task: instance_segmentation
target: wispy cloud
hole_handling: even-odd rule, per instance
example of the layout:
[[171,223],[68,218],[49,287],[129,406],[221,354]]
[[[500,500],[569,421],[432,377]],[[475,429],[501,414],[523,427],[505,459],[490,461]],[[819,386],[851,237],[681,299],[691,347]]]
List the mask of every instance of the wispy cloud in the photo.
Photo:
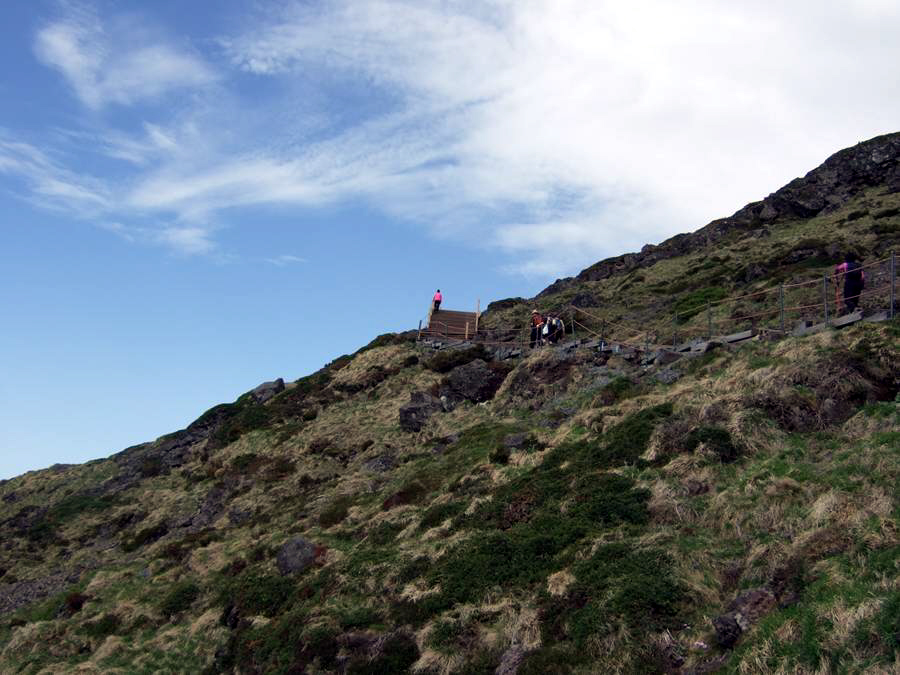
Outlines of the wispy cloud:
[[[448,3],[441,0],[335,0],[326,3],[288,2],[266,7],[265,14],[233,23],[247,28],[217,41],[221,52],[202,55],[126,16],[102,16],[81,4],[45,26],[36,35],[35,50],[43,62],[61,72],[84,105],[95,110],[114,103],[136,105],[185,88],[198,93],[169,114],[156,109],[138,129],[93,131],[89,151],[127,162],[130,170],[97,179],[60,161],[36,161],[20,151],[0,150],[0,171],[24,175],[35,194],[47,200],[103,210],[107,222],[133,223],[119,234],[199,255],[216,249],[216,227],[228,221],[228,208],[267,205],[313,206],[359,198],[432,234],[496,248],[511,258],[509,268],[550,276],[726,215],[812,167],[831,151],[895,127],[900,98],[892,68],[900,58],[900,13],[894,3],[864,0],[826,7],[810,0],[792,3],[689,0],[676,6],[664,0],[628,4],[609,0],[496,0]],[[264,102],[247,93],[247,80],[266,93]],[[208,65],[223,54],[233,71]]]
[[72,211],[85,217],[108,210],[111,204],[111,197],[104,181],[79,174],[67,168],[59,161],[52,158],[39,149],[29,144],[12,140],[0,133],[0,172],[20,178],[27,186],[25,193],[31,201],[45,208]]
[[62,74],[76,95],[86,106],[96,109],[112,103],[125,105],[156,98],[175,89],[202,87],[216,80],[215,72],[197,54],[165,42],[137,17],[120,16],[108,26],[91,6],[73,2],[65,4],[65,16],[46,25],[37,33],[34,48],[39,59]]
[[271,258],[266,258],[265,262],[279,267],[283,267],[288,265],[305,263],[308,261],[304,258],[292,255],[281,255]]

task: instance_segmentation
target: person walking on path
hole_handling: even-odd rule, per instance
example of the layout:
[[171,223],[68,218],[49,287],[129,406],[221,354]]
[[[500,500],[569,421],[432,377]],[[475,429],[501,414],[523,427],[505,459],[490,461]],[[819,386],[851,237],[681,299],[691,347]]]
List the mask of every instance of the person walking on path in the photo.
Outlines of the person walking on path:
[[530,346],[532,349],[541,340],[541,333],[544,321],[542,316],[541,316],[536,309],[531,312],[531,323]]
[[433,298],[433,307],[434,311],[438,311],[440,307],[442,300],[442,295],[440,289],[437,290]]
[[843,290],[843,296],[844,306],[849,314],[855,311],[859,303],[860,296],[865,286],[865,274],[860,265],[857,261],[854,253],[848,252],[845,256],[845,261],[836,267],[834,275],[836,285],[839,285],[842,276],[844,281]]

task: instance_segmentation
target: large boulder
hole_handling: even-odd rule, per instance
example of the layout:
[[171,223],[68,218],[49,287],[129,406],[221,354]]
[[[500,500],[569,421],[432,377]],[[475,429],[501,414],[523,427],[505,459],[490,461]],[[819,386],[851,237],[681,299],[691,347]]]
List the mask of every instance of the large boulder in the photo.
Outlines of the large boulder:
[[276,564],[279,571],[283,576],[301,573],[314,563],[319,551],[317,546],[312,542],[302,537],[293,537],[283,544],[276,556]]
[[431,415],[443,410],[443,405],[439,399],[425,392],[412,392],[410,403],[399,410],[399,424],[403,430],[411,432],[417,432],[421,430]]
[[484,402],[492,399],[505,378],[505,374],[494,370],[484,361],[479,358],[469,363],[452,370],[447,377],[442,394],[455,401],[465,400],[477,403]]

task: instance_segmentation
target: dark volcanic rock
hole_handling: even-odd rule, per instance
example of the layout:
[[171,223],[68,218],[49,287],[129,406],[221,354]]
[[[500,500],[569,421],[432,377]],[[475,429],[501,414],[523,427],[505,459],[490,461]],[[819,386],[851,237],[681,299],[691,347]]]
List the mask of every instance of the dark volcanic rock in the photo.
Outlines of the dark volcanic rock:
[[581,308],[592,307],[597,307],[599,303],[594,296],[586,292],[580,292],[574,296],[570,302],[572,306]]
[[396,467],[397,462],[395,458],[389,455],[382,455],[366,461],[362,466],[367,470],[380,473],[389,471]]
[[406,431],[415,432],[420,431],[427,421],[430,416],[443,410],[441,400],[425,392],[414,392],[411,396],[410,403],[399,410],[399,423],[402,429]]
[[718,643],[725,648],[731,648],[743,633],[776,607],[776,596],[768,589],[754,589],[745,592],[740,595],[730,604],[726,613],[717,617],[713,621]]
[[314,563],[318,552],[317,546],[312,542],[302,537],[294,537],[281,546],[276,556],[276,564],[280,573],[285,576],[302,572]]
[[467,400],[475,403],[488,401],[493,398],[506,376],[492,370],[484,360],[477,359],[469,363],[454,369],[448,375],[445,387],[447,396],[452,400]]
[[265,382],[259,385],[250,392],[251,395],[258,403],[262,403],[270,399],[285,389],[283,378],[279,378],[274,381]]
[[5,616],[19,608],[36,602],[61,591],[77,582],[85,570],[81,569],[75,569],[27,581],[23,581],[4,585],[0,583],[0,616]]

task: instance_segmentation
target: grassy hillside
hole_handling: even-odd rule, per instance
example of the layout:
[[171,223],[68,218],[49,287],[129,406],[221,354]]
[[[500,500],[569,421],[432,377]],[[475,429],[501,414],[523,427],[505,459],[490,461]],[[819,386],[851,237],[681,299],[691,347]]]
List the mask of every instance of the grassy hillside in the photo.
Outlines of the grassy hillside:
[[[0,484],[0,672],[461,673],[799,673],[898,672],[900,663],[900,324],[897,319],[776,340],[765,333],[747,342],[678,357],[604,352],[575,341],[513,357],[485,348],[433,351],[406,334],[388,335],[294,383],[258,390],[206,412],[186,429],[85,465],[51,467]],[[849,247],[868,260],[878,260],[898,242],[900,192],[868,186],[826,213],[726,233],[711,243],[594,280],[582,278],[555,285],[534,301],[547,310],[576,304],[607,321],[623,325],[619,338],[703,334],[708,317],[686,311],[700,303],[812,278],[828,270]],[[512,299],[484,315],[489,329],[523,324],[533,303]],[[716,321],[755,313],[752,300],[716,305]]]

